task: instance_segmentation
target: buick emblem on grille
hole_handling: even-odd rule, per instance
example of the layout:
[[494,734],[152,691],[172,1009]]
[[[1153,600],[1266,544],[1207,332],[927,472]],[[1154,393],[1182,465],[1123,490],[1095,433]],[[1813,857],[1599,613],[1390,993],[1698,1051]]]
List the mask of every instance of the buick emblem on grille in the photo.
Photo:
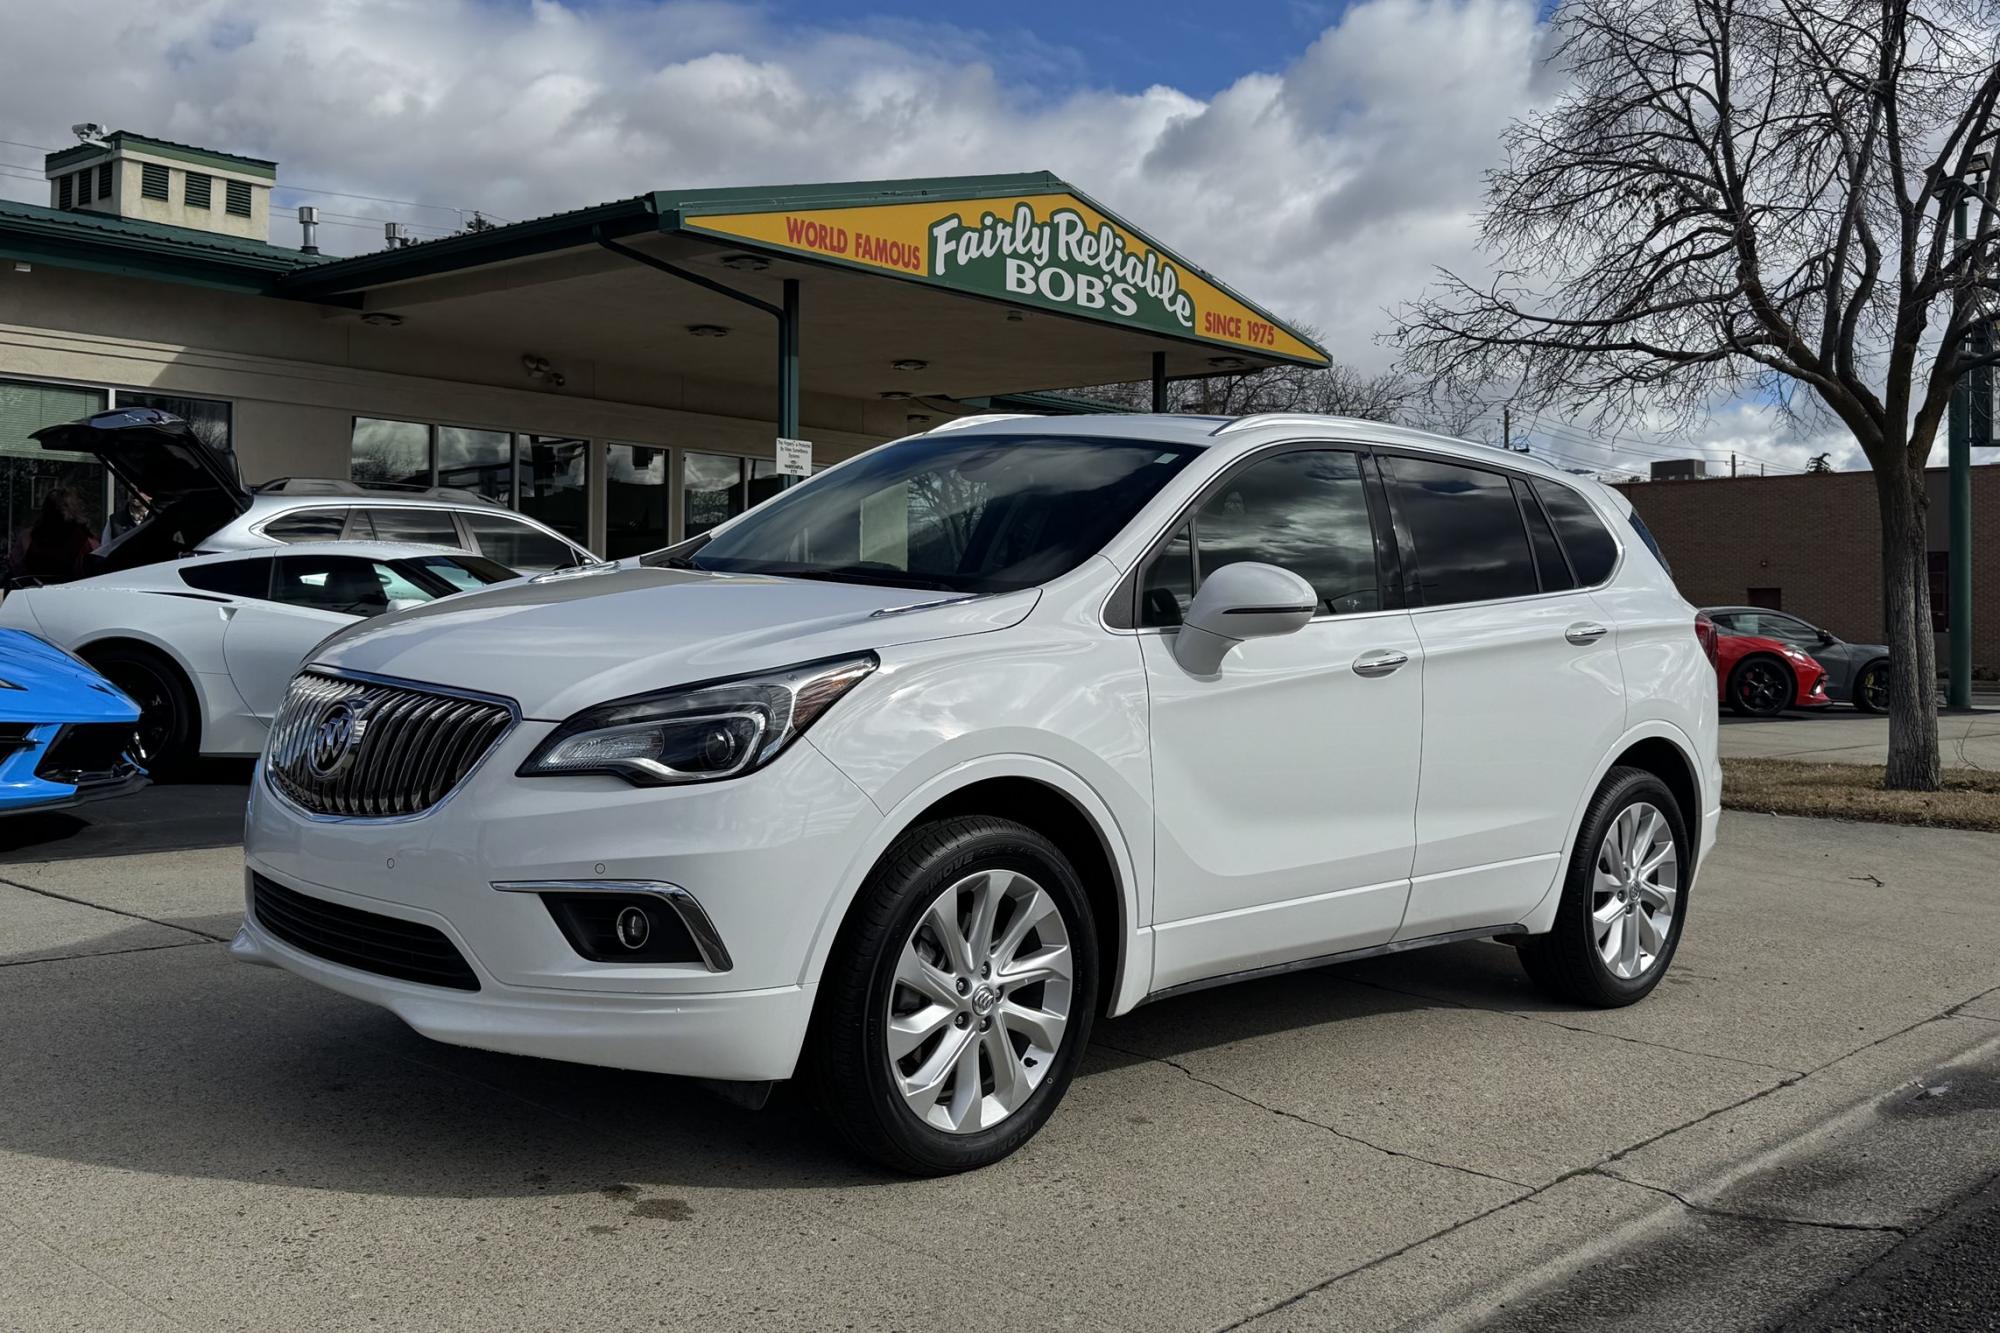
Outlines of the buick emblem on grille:
[[324,706],[313,723],[306,747],[305,766],[312,776],[323,781],[337,777],[351,765],[362,744],[373,699],[367,696],[357,696],[335,701]]

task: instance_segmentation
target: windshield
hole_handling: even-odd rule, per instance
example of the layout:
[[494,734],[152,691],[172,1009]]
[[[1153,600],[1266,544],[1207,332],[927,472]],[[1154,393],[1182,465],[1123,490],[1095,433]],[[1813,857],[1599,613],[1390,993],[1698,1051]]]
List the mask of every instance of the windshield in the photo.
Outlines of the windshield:
[[390,562],[392,568],[431,590],[437,596],[449,595],[454,592],[471,590],[519,577],[516,572],[488,558],[470,555],[442,555],[402,559]]
[[757,573],[968,592],[1002,592],[1037,586],[1075,567],[1113,537],[1198,451],[1160,442],[1019,436],[916,437],[878,450],[765,504],[684,557],[686,546],[673,553],[672,563],[715,572]]

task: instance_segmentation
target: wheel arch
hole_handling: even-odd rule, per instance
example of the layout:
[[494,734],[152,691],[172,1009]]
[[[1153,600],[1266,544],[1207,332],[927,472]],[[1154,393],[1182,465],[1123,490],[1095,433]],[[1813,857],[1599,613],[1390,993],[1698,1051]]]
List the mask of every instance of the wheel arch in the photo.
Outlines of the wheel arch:
[[815,932],[802,980],[816,987],[863,883],[892,845],[909,830],[937,818],[977,813],[1017,820],[1048,837],[1072,861],[1097,919],[1101,973],[1107,980],[1102,1011],[1118,1014],[1138,1003],[1150,980],[1150,956],[1140,946],[1136,868],[1124,835],[1107,805],[1073,771],[1033,755],[1002,755],[961,764],[917,788],[891,808],[842,875],[839,890]]
[[1723,685],[1725,699],[1728,694],[1729,683],[1733,681],[1737,674],[1753,663],[1761,661],[1768,661],[1778,666],[1791,683],[1791,690],[1786,707],[1790,708],[1796,705],[1799,691],[1800,678],[1792,663],[1778,653],[1765,649],[1758,649],[1745,654],[1732,665]]
[[1554,882],[1524,922],[1532,934],[1548,930],[1551,926],[1586,811],[1608,773],[1615,767],[1629,766],[1653,773],[1667,785],[1681,807],[1690,843],[1690,885],[1699,866],[1708,817],[1694,743],[1684,732],[1665,722],[1653,721],[1628,730],[1606,752],[1580,794],[1571,817]]

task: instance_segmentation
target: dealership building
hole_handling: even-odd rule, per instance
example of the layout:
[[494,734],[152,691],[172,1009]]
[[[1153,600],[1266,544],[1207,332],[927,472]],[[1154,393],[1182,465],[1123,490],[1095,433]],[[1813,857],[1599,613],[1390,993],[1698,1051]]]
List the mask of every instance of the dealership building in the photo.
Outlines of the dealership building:
[[807,439],[813,467],[964,413],[1075,408],[1050,391],[1108,382],[1212,376],[1283,364],[1326,365],[1326,354],[1308,338],[1050,174],[651,192],[543,218],[340,258],[269,239],[277,164],[119,131],[47,155],[48,204],[0,203],[0,492],[10,545],[55,486],[75,490],[96,524],[113,501],[111,482],[92,458],[40,450],[30,432],[114,406],[161,406],[235,453],[245,480],[321,477],[466,487],[527,513],[608,556],[630,555],[700,531],[779,487],[776,439]]

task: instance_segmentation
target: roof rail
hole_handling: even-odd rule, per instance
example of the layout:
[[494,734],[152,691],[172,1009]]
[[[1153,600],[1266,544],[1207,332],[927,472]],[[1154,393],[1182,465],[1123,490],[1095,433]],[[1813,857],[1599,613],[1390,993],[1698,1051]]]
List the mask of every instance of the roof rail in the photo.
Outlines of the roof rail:
[[1248,428],[1295,423],[1310,425],[1322,425],[1328,418],[1311,414],[1292,412],[1272,412],[1251,414],[1235,417],[1224,422],[1211,432],[1211,436],[1218,436]]
[[987,413],[954,418],[931,428],[926,434],[933,434],[945,431],[1002,421],[1021,419],[1040,419],[1047,414],[1029,413]]
[[503,507],[502,501],[466,488],[447,486],[427,486],[422,484],[325,478],[280,477],[248,488],[256,494],[303,495],[380,495],[399,497],[450,500],[464,502],[476,501]]

